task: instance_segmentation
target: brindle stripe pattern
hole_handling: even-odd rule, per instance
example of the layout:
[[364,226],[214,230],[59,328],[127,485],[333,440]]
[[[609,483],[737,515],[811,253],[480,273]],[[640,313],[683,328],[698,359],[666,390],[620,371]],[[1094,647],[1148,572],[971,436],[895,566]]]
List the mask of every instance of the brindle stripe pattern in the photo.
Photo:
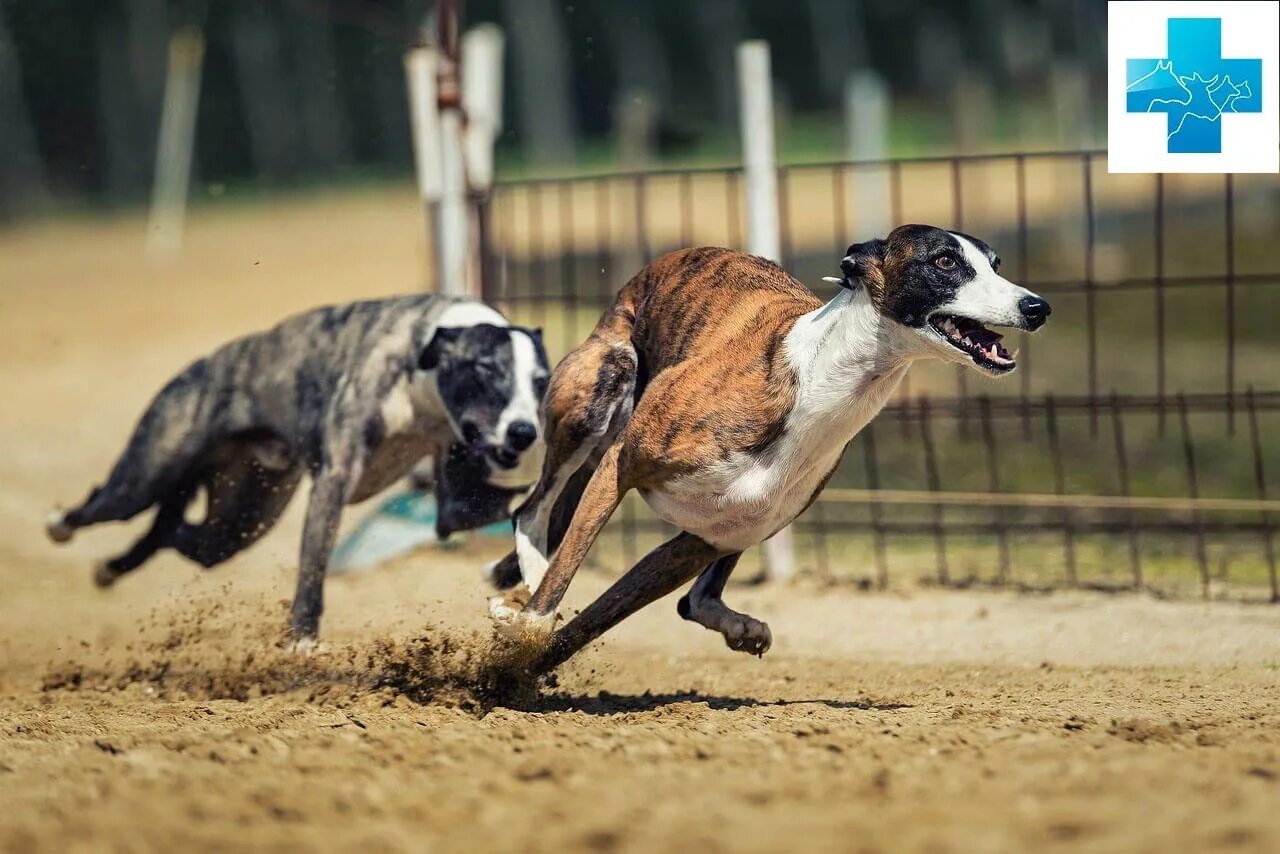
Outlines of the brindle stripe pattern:
[[[765,453],[782,434],[794,400],[796,379],[791,369],[774,357],[797,318],[822,305],[815,295],[771,261],[721,248],[703,247],[672,252],[655,260],[622,288],[613,306],[606,310],[588,340],[557,367],[546,407],[549,425],[572,428],[563,435],[567,443],[575,446],[588,431],[600,429],[592,410],[616,400],[615,362],[634,348],[638,364],[625,375],[635,377],[637,406],[625,435],[622,468],[635,487],[656,483],[738,452]],[[727,385],[738,391],[730,400],[716,392]],[[766,355],[745,361],[737,355],[764,351]],[[761,348],[762,336],[771,343]],[[590,388],[590,400],[581,399]]]

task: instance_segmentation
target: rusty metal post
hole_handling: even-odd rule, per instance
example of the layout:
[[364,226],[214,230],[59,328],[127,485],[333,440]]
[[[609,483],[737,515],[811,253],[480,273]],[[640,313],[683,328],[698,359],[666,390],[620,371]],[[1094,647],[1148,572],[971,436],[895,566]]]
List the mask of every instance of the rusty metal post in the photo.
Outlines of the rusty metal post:
[[[1177,407],[1180,423],[1186,468],[1189,493],[1192,499],[1199,498],[1198,474],[1193,440],[1191,432],[1185,395],[1180,392],[1177,396]],[[1198,508],[1192,508],[1192,513],[1195,536],[1196,557],[1200,569],[1203,598],[1210,599],[1210,575],[1202,516]]]

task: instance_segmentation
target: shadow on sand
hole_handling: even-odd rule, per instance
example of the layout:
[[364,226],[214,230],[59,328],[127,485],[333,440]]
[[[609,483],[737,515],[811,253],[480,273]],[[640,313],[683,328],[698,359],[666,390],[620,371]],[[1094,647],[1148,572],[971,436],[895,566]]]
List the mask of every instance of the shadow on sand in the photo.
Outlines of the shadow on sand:
[[593,715],[605,716],[619,713],[652,711],[678,703],[697,703],[718,711],[731,711],[747,708],[780,707],[809,704],[818,704],[834,709],[851,709],[875,711],[893,711],[912,707],[907,704],[866,700],[801,699],[797,700],[764,700],[752,698],[716,696],[691,691],[671,693],[624,695],[602,692],[595,696],[552,694],[541,697],[531,711],[552,712],[575,711]]

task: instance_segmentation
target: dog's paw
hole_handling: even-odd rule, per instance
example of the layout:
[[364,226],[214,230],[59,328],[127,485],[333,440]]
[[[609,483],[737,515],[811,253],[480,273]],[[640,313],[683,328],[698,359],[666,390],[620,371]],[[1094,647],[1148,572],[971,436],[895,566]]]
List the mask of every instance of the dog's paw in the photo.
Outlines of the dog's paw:
[[737,614],[725,622],[719,629],[727,645],[731,650],[744,652],[761,657],[772,647],[772,632],[766,623],[746,615]]
[[52,542],[61,544],[70,541],[74,534],[74,528],[66,522],[65,514],[54,510],[46,519],[45,528],[47,535]]
[[491,599],[491,614],[494,618],[497,631],[506,637],[524,645],[539,646],[545,644],[553,634],[558,617],[558,613],[538,614],[526,608],[517,610],[508,603],[495,605]]
[[118,573],[110,567],[109,562],[105,561],[95,564],[92,574],[92,581],[98,588],[105,589],[111,587],[119,577]]
[[326,651],[326,647],[320,643],[315,636],[304,636],[297,637],[290,641],[287,647],[287,651],[295,655],[304,656],[310,656],[319,654]]
[[489,598],[489,607],[491,618],[500,623],[513,623],[521,613],[531,597],[531,592],[522,583],[517,585]]

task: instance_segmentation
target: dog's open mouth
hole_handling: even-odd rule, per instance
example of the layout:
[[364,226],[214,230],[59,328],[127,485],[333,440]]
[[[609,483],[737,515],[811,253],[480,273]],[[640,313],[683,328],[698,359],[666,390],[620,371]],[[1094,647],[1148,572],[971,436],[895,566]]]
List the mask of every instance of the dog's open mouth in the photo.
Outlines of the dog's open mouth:
[[1012,354],[1001,344],[1003,336],[974,320],[957,315],[935,314],[929,318],[929,323],[947,343],[969,356],[978,365],[993,371],[1004,372],[1012,370],[1016,365],[1016,351]]
[[503,447],[493,447],[488,450],[488,454],[495,464],[504,469],[511,469],[516,467],[519,462],[519,453],[510,449]]

